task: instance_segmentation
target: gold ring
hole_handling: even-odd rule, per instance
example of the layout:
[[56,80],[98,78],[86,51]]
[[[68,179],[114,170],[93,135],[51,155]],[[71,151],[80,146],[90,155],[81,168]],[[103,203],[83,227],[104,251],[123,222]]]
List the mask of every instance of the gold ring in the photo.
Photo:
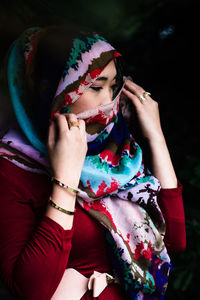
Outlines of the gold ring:
[[142,103],[147,100],[146,97],[146,96],[150,96],[152,94],[150,93],[145,91],[144,93],[143,91],[143,94],[139,96],[138,97],[141,102]]
[[152,95],[151,94],[151,93],[146,91],[143,93],[143,95],[144,97]]
[[79,126],[79,122],[77,121],[69,121],[70,129],[72,127],[76,127],[81,128]]

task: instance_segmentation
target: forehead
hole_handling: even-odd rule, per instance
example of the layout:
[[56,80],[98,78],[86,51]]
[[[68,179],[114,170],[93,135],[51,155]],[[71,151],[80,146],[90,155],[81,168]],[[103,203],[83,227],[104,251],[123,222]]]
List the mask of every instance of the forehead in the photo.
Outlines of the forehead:
[[101,73],[100,76],[104,76],[115,75],[117,71],[116,68],[114,61],[113,59],[112,61],[108,63],[108,64],[105,68]]

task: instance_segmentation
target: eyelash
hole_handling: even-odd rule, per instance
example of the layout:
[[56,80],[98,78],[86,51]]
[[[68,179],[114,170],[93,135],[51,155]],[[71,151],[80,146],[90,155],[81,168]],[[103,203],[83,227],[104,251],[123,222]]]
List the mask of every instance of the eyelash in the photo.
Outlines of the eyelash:
[[[96,91],[99,91],[103,88],[101,87],[89,87],[92,89]],[[111,87],[113,89],[117,87],[117,84],[116,84]]]

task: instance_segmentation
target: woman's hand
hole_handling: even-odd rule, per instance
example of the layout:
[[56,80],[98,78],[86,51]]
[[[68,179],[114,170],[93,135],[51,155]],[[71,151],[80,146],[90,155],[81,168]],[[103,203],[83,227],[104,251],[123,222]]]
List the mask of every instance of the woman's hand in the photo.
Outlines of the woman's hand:
[[131,100],[135,108],[139,123],[140,123],[141,129],[143,135],[149,142],[160,141],[164,139],[164,136],[161,128],[159,112],[158,105],[159,104],[155,101],[148,95],[145,97],[146,99],[145,101],[141,102],[138,97],[144,93],[144,89],[130,80],[127,80],[125,85],[129,90],[128,92],[128,90],[124,88],[123,91],[126,96]]
[[[87,150],[87,139],[85,127],[85,122],[82,120],[77,120],[76,114],[55,114],[54,118],[51,122],[49,128],[48,141],[47,145],[49,157],[54,176],[59,180],[69,185],[72,185],[74,188],[78,186],[79,181],[81,172],[85,158]],[[76,126],[70,126],[70,122],[78,122],[79,128]]]
[[143,136],[149,141],[151,151],[152,161],[152,167],[153,173],[159,180],[163,188],[177,188],[177,179],[170,156],[166,143],[162,130],[161,126],[160,121],[159,111],[157,102],[152,99],[149,95],[145,96],[147,100],[141,101],[139,100],[139,96],[143,95],[144,91],[143,88],[137,85],[133,82],[129,80],[126,81],[126,86],[130,91],[123,89],[124,94],[131,100],[135,108],[141,128]]

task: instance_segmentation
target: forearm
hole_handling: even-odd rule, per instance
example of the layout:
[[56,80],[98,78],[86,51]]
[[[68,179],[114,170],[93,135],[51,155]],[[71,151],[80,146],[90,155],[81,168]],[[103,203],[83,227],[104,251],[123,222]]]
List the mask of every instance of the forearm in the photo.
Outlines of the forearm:
[[167,145],[164,136],[160,137],[162,138],[156,140],[152,140],[149,142],[151,154],[152,166],[152,171],[155,177],[159,179],[162,188],[176,188],[177,186],[177,179],[173,165],[171,159]]

